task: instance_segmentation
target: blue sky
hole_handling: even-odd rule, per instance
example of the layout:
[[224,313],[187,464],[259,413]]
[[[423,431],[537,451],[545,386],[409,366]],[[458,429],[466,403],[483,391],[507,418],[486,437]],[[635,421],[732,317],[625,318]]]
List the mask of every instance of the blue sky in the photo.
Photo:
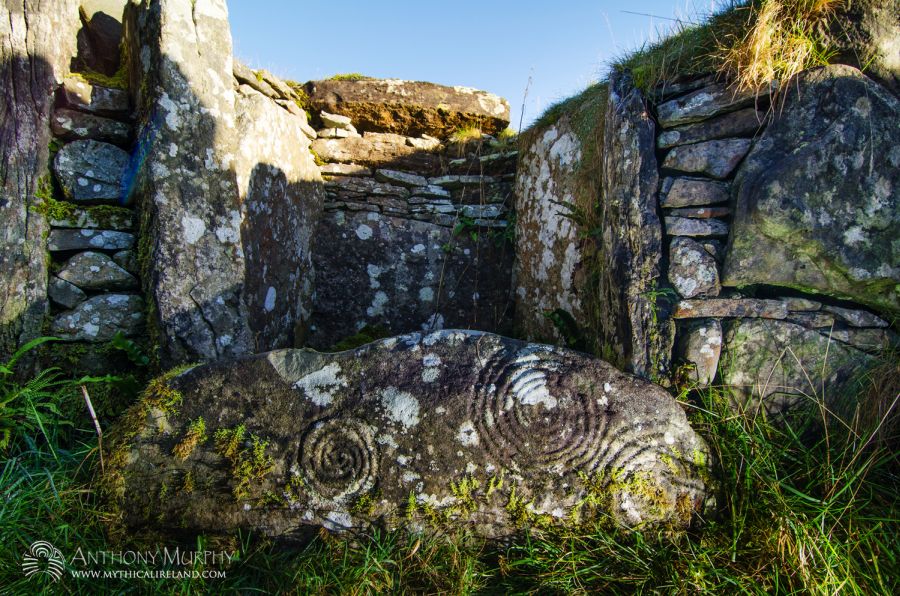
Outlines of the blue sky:
[[235,55],[255,68],[266,68],[279,76],[300,81],[325,78],[337,73],[356,72],[380,78],[390,77],[475,87],[501,95],[511,101],[513,127],[517,127],[529,75],[532,79],[525,105],[525,125],[552,103],[579,91],[602,76],[611,59],[646,42],[673,25],[673,21],[623,12],[628,11],[670,18],[694,19],[710,10],[710,0],[705,5],[689,0],[570,1],[496,0],[414,1],[284,0],[228,0]]

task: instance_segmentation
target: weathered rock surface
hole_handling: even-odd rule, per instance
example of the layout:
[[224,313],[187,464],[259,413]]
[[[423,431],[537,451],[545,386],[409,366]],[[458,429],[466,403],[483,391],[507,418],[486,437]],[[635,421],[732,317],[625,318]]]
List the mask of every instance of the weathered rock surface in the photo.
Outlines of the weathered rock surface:
[[576,320],[584,320],[583,299],[584,272],[582,265],[585,247],[576,224],[571,217],[573,208],[591,209],[593,198],[588,196],[576,175],[582,158],[581,144],[566,116],[554,124],[537,132],[523,150],[516,182],[516,303],[515,318],[517,326],[528,339],[546,341],[564,339],[545,313],[563,309]]
[[676,306],[673,316],[677,318],[738,317],[755,317],[773,319],[785,319],[789,314],[785,303],[778,300],[756,299],[747,299],[714,298],[703,300],[682,300]]
[[644,100],[627,75],[615,74],[611,77],[609,102],[606,111],[604,130],[604,151],[602,167],[602,192],[604,206],[601,256],[603,273],[600,281],[601,333],[598,344],[618,355],[626,369],[640,376],[653,379],[665,376],[668,370],[675,328],[665,308],[651,297],[659,279],[662,248],[662,227],[657,214],[658,173],[655,152],[655,127],[645,107]]
[[236,116],[232,66],[232,47],[225,0],[175,0],[128,5],[126,12],[126,41],[129,45],[131,85],[142,122],[135,161],[140,167],[134,192],[142,200],[145,222],[143,239],[149,246],[146,271],[141,271],[146,293],[155,306],[152,312],[159,339],[161,361],[165,367],[180,362],[227,357],[255,351],[243,299],[244,264],[241,252],[241,207],[236,177],[232,162],[239,148],[234,129]]
[[240,145],[234,163],[242,209],[241,240],[244,256],[244,295],[249,326],[254,338],[254,350],[260,351],[300,345],[311,314],[315,276],[312,260],[312,237],[321,215],[324,196],[321,177],[309,149],[310,141],[303,131],[305,119],[292,114],[257,92],[238,93],[236,126]]
[[358,129],[368,132],[383,132],[417,136],[424,134],[444,138],[459,129],[474,126],[489,134],[497,133],[509,125],[510,109],[506,100],[490,93],[465,87],[451,87],[425,82],[416,82],[393,79],[367,79],[363,80],[329,80],[308,82],[305,87],[313,108],[349,117]]
[[849,405],[848,400],[859,393],[857,382],[863,379],[866,371],[875,361],[872,357],[847,345],[829,339],[826,335],[788,322],[759,319],[737,319],[724,322],[725,336],[722,354],[722,382],[730,386],[737,411],[755,414],[761,406],[770,412],[779,412],[794,407],[815,407],[816,399],[823,400],[831,408]]
[[373,133],[367,132],[361,137],[352,137],[340,139],[318,139],[312,143],[312,150],[322,159],[328,162],[351,163],[379,168],[384,167],[398,169],[413,170],[422,173],[436,173],[440,167],[440,157],[436,154],[416,147],[412,142],[414,138],[390,133]]
[[657,139],[657,147],[662,149],[714,139],[730,137],[752,135],[764,125],[765,114],[754,108],[747,108],[734,113],[724,114],[709,120],[693,124],[686,125],[662,132]]
[[132,248],[135,244],[135,236],[130,233],[110,230],[88,229],[55,229],[50,232],[47,242],[47,250],[57,252],[79,250],[118,250]]
[[70,283],[84,290],[117,290],[136,289],[139,281],[105,254],[87,251],[74,256],[66,262],[62,269],[57,273],[57,277]]
[[703,218],[704,219],[689,218],[674,216],[668,216],[664,217],[666,233],[671,236],[705,237],[716,236],[727,236],[729,229],[727,224],[722,220]]
[[63,339],[76,341],[99,342],[110,341],[118,332],[127,337],[134,337],[142,332],[144,325],[144,303],[142,298],[136,295],[124,294],[100,294],[80,303],[74,310],[63,312],[54,319],[51,326],[52,334]]
[[734,286],[759,283],[784,286],[846,298],[896,317],[900,310],[900,211],[900,146],[896,123],[900,118],[900,100],[851,67],[836,65],[804,72],[789,89],[784,109],[767,129],[737,173],[734,185],[736,204],[733,231],[723,270],[723,285]]
[[679,294],[684,298],[692,298],[696,296],[717,296],[720,290],[717,264],[712,255],[697,242],[689,238],[678,237],[672,240],[669,249],[669,264],[668,277],[670,282]]
[[47,265],[43,248],[46,222],[32,212],[39,180],[47,171],[47,147],[50,140],[49,123],[54,87],[68,70],[69,62],[75,54],[75,39],[78,26],[78,3],[74,0],[45,1],[41,0],[22,0],[0,4],[0,157],[0,360],[4,361],[21,344],[42,334],[41,328],[47,307]]
[[127,118],[130,113],[130,99],[127,91],[95,85],[77,75],[70,75],[65,78],[58,90],[57,97],[57,105],[83,111],[102,116],[108,116],[122,118]]
[[717,374],[721,351],[723,336],[721,321],[715,319],[704,319],[697,321],[692,321],[683,328],[679,329],[677,350],[681,363],[689,365],[684,370],[688,380],[696,383],[698,387],[705,387],[711,384]]
[[721,139],[674,147],[669,151],[662,164],[663,169],[689,173],[700,173],[719,179],[724,179],[732,172],[749,150],[751,143],[750,139]]
[[62,214],[58,217],[50,217],[50,225],[56,228],[77,228],[104,229],[122,231],[135,230],[135,211],[127,208],[113,208],[105,206],[82,208],[74,207],[68,213]]
[[729,197],[729,187],[727,183],[700,178],[678,177],[667,177],[663,181],[660,193],[660,203],[662,207],[669,208],[700,206],[711,205],[727,201]]
[[129,154],[114,145],[93,140],[82,140],[66,144],[57,154],[53,166],[58,181],[68,200],[79,202],[95,202],[100,201],[124,203],[126,198],[125,193],[125,177],[129,164]]
[[131,134],[131,128],[128,124],[115,120],[64,108],[55,109],[51,122],[51,128],[55,136],[63,140],[68,141],[91,139],[108,142],[122,146],[129,142]]
[[[76,65],[82,69],[86,68],[110,76],[114,75],[120,66],[120,43],[122,35],[122,24],[121,19],[125,2],[117,2],[116,5],[99,7],[80,7],[80,14],[83,27],[78,35],[79,56]],[[110,11],[117,14],[110,14],[105,11]]]
[[52,301],[66,308],[72,309],[87,298],[86,293],[76,286],[55,276],[51,276],[48,285],[48,295]]
[[[120,428],[107,464],[106,483],[130,531],[219,532],[243,528],[275,536],[310,533],[319,525],[338,530],[377,524],[428,530],[432,524],[464,525],[489,538],[507,536],[523,526],[573,525],[605,515],[627,528],[685,527],[706,501],[709,452],[702,439],[691,429],[680,406],[663,390],[580,353],[478,332],[445,331],[395,337],[335,355],[289,349],[200,367],[160,381],[183,396],[177,411],[166,409],[151,390]],[[204,420],[205,433],[196,433],[196,420]]]
[[[316,274],[315,306],[308,346],[326,348],[367,326],[380,325],[392,333],[460,327],[494,330],[508,329],[511,305],[510,289],[513,252],[511,245],[481,230],[470,230],[454,236],[452,227],[369,212],[326,212],[314,236],[314,263]],[[477,232],[474,241],[469,232]]]
[[657,110],[658,120],[662,128],[671,128],[675,126],[702,121],[726,112],[732,112],[744,107],[752,105],[768,95],[768,89],[740,91],[732,88],[727,88],[719,82],[658,105]]
[[826,44],[837,51],[831,62],[836,63],[848,64],[865,71],[867,75],[886,87],[896,95],[900,95],[900,22],[896,17],[900,12],[900,0],[856,0],[852,2],[838,4],[838,16],[832,20],[830,36]]

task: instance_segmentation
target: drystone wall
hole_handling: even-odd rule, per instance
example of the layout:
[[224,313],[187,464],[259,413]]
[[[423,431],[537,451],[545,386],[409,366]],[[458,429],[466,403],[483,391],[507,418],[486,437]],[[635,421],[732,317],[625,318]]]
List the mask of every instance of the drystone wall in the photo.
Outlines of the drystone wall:
[[[325,190],[324,216],[316,232],[313,252],[316,274],[316,294],[308,344],[323,349],[359,332],[389,334],[448,328],[466,328],[509,332],[512,313],[510,293],[513,252],[511,236],[516,151],[487,136],[454,141],[455,124],[466,121],[467,114],[448,107],[458,104],[465,107],[472,93],[430,84],[393,81],[382,97],[374,94],[371,81],[361,81],[357,92],[348,81],[335,108],[346,115],[321,111],[314,120],[320,127],[311,148],[321,164]],[[414,130],[399,124],[414,121],[413,116],[401,117],[400,112],[420,113],[424,104],[434,103],[435,88],[442,89],[444,123],[428,121],[427,133],[411,136],[426,124],[423,120]],[[358,124],[370,130],[359,134],[355,119],[363,102],[380,102],[397,115],[392,126],[384,128],[371,118]],[[319,96],[332,82],[308,83],[312,105],[327,104],[334,92]],[[394,94],[400,94],[407,103],[395,103]],[[508,117],[508,105],[504,113],[494,118]]]
[[[804,72],[786,88],[739,92],[710,76],[666,85],[630,106],[638,126],[628,127],[627,75],[613,74],[601,153],[605,164],[597,218],[599,246],[594,263],[581,259],[580,266],[594,268],[604,290],[590,307],[611,316],[599,322],[600,345],[620,346],[610,353],[637,374],[663,382],[729,385],[739,407],[763,405],[774,412],[813,396],[834,400],[854,393],[854,384],[884,351],[896,346],[898,258],[897,133],[898,99],[853,67],[836,65]],[[567,125],[565,116],[523,148],[519,203],[549,209],[584,191],[564,176],[554,176],[554,167],[578,160],[584,148],[545,143]],[[576,232],[561,230],[553,218],[539,219],[525,213],[520,221],[533,221],[518,238],[518,267],[524,269],[543,251],[546,263],[566,264],[568,254],[585,254]],[[574,285],[570,271],[550,270],[548,281],[531,274],[518,276],[518,317],[538,316],[540,310],[573,306],[557,288]],[[568,292],[585,294],[583,281]],[[651,143],[639,141],[648,130]]]

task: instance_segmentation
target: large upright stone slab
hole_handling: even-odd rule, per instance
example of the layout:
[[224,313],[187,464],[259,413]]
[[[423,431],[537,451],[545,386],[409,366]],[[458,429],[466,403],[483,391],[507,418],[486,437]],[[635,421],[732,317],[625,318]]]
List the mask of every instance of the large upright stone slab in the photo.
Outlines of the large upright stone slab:
[[[487,538],[503,537],[526,527],[570,526],[606,516],[620,526],[642,530],[685,528],[706,502],[710,458],[706,444],[691,428],[680,405],[664,390],[581,353],[477,332],[447,331],[394,337],[335,355],[288,349],[200,367],[157,380],[112,435],[104,482],[114,509],[131,532],[214,533],[245,529],[274,536],[311,534],[319,526],[341,530],[374,524],[418,530],[460,524]],[[181,396],[177,408],[171,407],[172,395]]]
[[69,62],[75,54],[76,31],[79,25],[78,4],[77,0],[21,0],[0,4],[0,361],[20,344],[39,335],[47,307],[47,266],[43,245],[47,222],[33,212],[40,180],[47,176],[47,149],[50,138],[49,122],[54,88],[68,70]]
[[528,339],[546,341],[563,339],[545,313],[564,310],[577,321],[585,321],[584,296],[585,272],[583,266],[585,240],[579,236],[579,227],[574,219],[575,213],[593,208],[594,199],[586,190],[584,181],[577,176],[582,158],[582,146],[567,117],[563,116],[557,123],[533,133],[521,155],[516,181],[516,324]]
[[895,317],[900,313],[900,137],[900,100],[852,67],[835,65],[804,72],[787,90],[784,110],[779,112],[740,167],[734,182],[735,212],[730,241],[724,264],[723,285],[768,284],[818,292],[858,302]]
[[380,326],[393,333],[459,327],[493,330],[509,329],[511,304],[510,294],[513,248],[502,236],[484,228],[469,228],[456,235],[451,227],[372,212],[326,212],[314,236],[314,261],[316,276],[316,292],[313,323],[308,346],[327,348],[367,326]]
[[310,81],[305,87],[314,111],[326,110],[331,113],[349,116],[355,127],[362,131],[395,133],[414,136],[425,134],[444,138],[459,129],[474,126],[489,134],[501,131],[510,123],[510,109],[507,100],[493,94],[467,87],[450,87],[428,82],[417,82],[394,79],[366,79],[362,80],[330,80]]
[[300,345],[311,315],[314,280],[311,241],[322,211],[324,196],[321,177],[309,149],[310,141],[303,132],[304,119],[283,109],[269,98],[247,87],[241,87],[237,99],[237,128],[240,144],[234,163],[241,200],[243,221],[241,235],[245,263],[244,296],[256,352]]
[[133,191],[141,196],[144,211],[143,240],[147,246],[142,277],[150,301],[163,364],[219,358],[253,352],[253,342],[243,299],[243,259],[241,247],[241,207],[233,161],[238,148],[235,136],[235,95],[232,86],[232,46],[225,0],[147,0],[140,5],[130,4],[126,11],[126,38],[130,46],[132,87],[143,126],[139,133],[136,163],[141,165]]
[[644,99],[627,74],[615,73],[610,80],[611,90],[605,118],[602,178],[601,227],[600,326],[598,344],[604,352],[614,354],[628,370],[646,378],[665,377],[670,359],[675,324],[669,320],[666,305],[655,291],[660,279],[660,262],[662,251],[662,226],[657,213],[658,174],[655,153],[655,132],[653,120],[646,110]]
[[855,404],[851,401],[865,384],[865,371],[877,362],[875,358],[846,344],[829,337],[829,329],[811,330],[789,322],[764,319],[734,319],[723,322],[724,336],[721,358],[721,379],[733,397],[733,406],[738,411],[752,416],[763,410],[773,413],[782,412],[794,408],[817,408],[820,401],[832,409],[852,412]]

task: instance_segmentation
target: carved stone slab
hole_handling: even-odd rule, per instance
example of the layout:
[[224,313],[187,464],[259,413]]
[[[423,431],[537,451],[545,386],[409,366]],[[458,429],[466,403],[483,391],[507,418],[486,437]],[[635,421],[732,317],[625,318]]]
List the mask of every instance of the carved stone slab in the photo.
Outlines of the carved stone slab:
[[319,526],[340,529],[376,524],[426,529],[434,524],[466,524],[485,537],[505,536],[526,525],[540,528],[602,518],[615,525],[633,528],[684,527],[707,499],[708,446],[691,428],[679,404],[662,389],[579,352],[478,332],[452,330],[394,337],[342,353],[324,354],[306,350],[285,350],[197,367],[151,384],[142,402],[124,419],[107,460],[107,485],[127,526],[165,532],[213,532],[247,528],[273,535],[294,535]]

